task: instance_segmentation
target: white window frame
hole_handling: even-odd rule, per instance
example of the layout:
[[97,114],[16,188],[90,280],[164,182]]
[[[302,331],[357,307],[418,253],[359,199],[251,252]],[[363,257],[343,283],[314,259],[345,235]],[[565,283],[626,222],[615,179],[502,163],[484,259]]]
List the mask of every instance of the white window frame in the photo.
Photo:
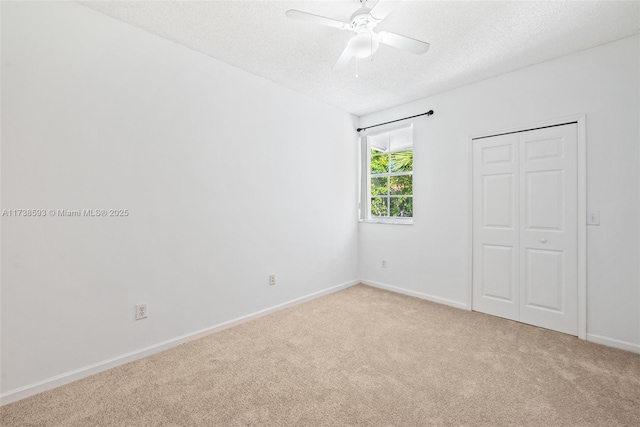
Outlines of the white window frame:
[[[415,204],[413,204],[414,209],[412,213],[413,217],[375,217],[371,215],[371,180],[373,176],[371,173],[371,164],[370,147],[368,137],[374,136],[395,131],[400,129],[411,128],[412,140],[411,150],[414,151],[414,146],[413,123],[406,123],[395,126],[388,127],[372,132],[368,132],[360,137],[361,145],[361,158],[360,165],[361,187],[360,208],[360,221],[368,223],[398,224],[403,225],[411,225],[415,216]],[[409,175],[413,177],[414,171],[409,172],[391,172],[375,175],[381,177],[402,176]],[[415,201],[415,186],[411,195],[414,203]],[[389,202],[392,197],[407,197],[405,196],[394,196],[388,195]],[[387,208],[390,209],[390,202]]]

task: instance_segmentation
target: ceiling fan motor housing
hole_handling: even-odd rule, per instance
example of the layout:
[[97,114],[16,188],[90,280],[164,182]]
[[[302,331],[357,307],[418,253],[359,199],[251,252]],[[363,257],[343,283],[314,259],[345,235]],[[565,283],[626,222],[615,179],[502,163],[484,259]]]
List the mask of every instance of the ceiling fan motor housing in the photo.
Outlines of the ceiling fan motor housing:
[[373,29],[377,22],[372,21],[370,13],[371,9],[364,7],[362,7],[353,14],[350,19],[350,25],[352,30],[360,33],[364,31],[369,31]]

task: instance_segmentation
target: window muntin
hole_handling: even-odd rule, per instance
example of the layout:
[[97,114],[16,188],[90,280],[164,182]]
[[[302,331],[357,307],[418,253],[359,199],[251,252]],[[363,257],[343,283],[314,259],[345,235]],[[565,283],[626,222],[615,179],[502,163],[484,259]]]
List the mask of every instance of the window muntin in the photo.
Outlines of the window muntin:
[[410,220],[413,216],[413,143],[412,126],[402,128],[366,137],[367,170],[367,220]]

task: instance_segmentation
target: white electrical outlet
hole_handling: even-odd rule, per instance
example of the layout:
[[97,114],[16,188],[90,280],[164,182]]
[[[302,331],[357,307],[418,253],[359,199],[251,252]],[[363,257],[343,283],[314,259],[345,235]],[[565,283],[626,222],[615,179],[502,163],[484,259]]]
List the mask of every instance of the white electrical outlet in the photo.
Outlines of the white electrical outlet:
[[600,225],[600,212],[598,211],[588,211],[587,216],[587,224],[592,225]]
[[136,320],[139,320],[144,319],[148,317],[148,312],[147,303],[142,303],[144,304],[140,304],[136,305]]
[[269,286],[270,284],[272,286],[276,284],[276,278],[275,274],[271,274],[270,276],[269,274]]
[[381,262],[382,269],[383,268],[387,268],[387,260],[385,259],[384,258]]

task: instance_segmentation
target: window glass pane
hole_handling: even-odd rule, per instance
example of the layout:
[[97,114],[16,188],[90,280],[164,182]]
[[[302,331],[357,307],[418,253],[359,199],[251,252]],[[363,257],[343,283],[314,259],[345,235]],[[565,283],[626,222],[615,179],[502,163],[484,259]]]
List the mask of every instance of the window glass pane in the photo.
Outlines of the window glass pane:
[[371,157],[371,174],[389,173],[389,156],[386,154],[382,155],[374,156]]
[[[412,195],[413,191],[412,184],[412,175],[404,175],[400,176],[396,176],[390,177],[390,195]],[[372,195],[373,193],[373,185],[372,187]]]
[[388,216],[388,210],[387,212],[388,202],[389,198],[385,197],[372,197],[371,200],[371,215],[374,217],[384,217]]
[[386,177],[371,178],[371,195],[373,196],[388,195],[388,178]]
[[413,170],[413,150],[405,150],[391,153],[391,172],[408,172]]
[[366,137],[367,155],[362,162],[368,162],[370,167],[361,169],[364,174],[369,176],[369,194],[362,194],[362,204],[368,204],[369,210],[364,216],[371,219],[413,218],[413,127],[409,126]]
[[412,197],[392,197],[390,200],[390,216],[395,217],[413,217],[413,208]]

